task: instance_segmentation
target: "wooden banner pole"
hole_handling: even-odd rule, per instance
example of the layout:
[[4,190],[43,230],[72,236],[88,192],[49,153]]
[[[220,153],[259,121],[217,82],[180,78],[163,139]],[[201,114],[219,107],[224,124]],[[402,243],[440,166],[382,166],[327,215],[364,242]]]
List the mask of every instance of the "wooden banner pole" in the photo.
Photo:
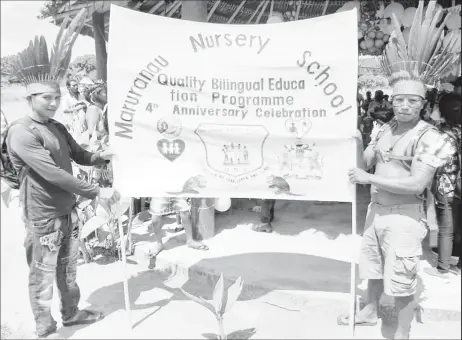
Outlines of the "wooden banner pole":
[[[352,252],[351,257],[350,280],[350,299],[349,322],[350,338],[354,340],[355,330],[355,325],[356,303],[356,263],[357,253],[356,248],[355,237],[357,234],[357,186],[356,183],[353,187],[353,197],[351,206],[352,226]],[[354,140],[352,141],[355,142],[354,149],[355,149],[354,154],[356,155],[355,160],[357,159],[356,145],[356,141]]]
[[[128,276],[129,276],[127,263],[126,250],[126,242],[121,218],[120,216],[118,220],[118,224],[120,239],[120,248],[122,260],[124,278],[123,279],[124,293],[125,307],[127,315],[128,329],[131,333],[132,329],[132,319],[130,302],[128,284]],[[129,222],[130,224],[133,217],[133,198],[131,198],[130,206],[129,211]],[[127,238],[129,236],[127,232]]]

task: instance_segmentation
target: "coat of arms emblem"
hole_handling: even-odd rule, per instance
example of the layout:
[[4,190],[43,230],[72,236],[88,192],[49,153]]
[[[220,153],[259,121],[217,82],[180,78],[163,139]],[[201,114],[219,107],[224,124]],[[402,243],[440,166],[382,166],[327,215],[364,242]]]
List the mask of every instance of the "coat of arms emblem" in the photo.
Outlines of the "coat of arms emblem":
[[258,125],[231,125],[209,124],[202,124],[194,131],[200,138],[205,148],[207,166],[213,171],[234,177],[237,177],[249,174],[263,167],[264,162],[263,155],[263,145],[268,135],[266,127]]

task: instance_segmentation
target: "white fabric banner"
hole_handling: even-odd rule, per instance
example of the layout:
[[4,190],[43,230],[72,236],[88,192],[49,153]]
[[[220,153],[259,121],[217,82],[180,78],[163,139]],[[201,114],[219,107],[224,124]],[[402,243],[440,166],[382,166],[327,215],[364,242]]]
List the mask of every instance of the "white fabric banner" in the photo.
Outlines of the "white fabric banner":
[[183,196],[188,197],[246,197],[350,202],[353,197],[354,186],[348,182],[347,170],[356,164],[354,136],[357,122],[356,98],[358,61],[356,10],[305,20],[275,24],[249,25],[228,25],[193,22],[142,13],[112,5],[108,51],[109,116],[110,142],[117,155],[114,160],[114,185],[124,196],[145,197]]

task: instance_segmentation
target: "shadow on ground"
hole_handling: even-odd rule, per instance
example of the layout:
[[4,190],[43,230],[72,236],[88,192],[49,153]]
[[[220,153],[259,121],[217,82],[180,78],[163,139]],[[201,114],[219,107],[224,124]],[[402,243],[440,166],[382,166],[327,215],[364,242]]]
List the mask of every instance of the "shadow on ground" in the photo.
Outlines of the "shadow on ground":
[[[266,284],[264,289],[252,289],[246,292],[246,287],[238,300],[243,301],[253,300],[267,294],[273,289],[284,290],[317,291],[345,293],[349,292],[349,278],[350,268],[348,263],[309,255],[282,253],[252,253],[205,260],[198,262],[195,267],[211,266],[218,268],[226,268],[232,265],[243,269],[242,280],[251,284],[257,284],[263,280],[267,283],[272,283],[269,288]],[[136,322],[135,327],[154,314],[173,300],[189,300],[178,288],[171,288],[166,283],[170,278],[168,272],[150,271],[144,271],[128,280],[131,309],[136,310],[158,307],[153,312]],[[125,309],[123,283],[120,282],[100,288],[92,293],[86,301],[91,305],[87,308],[97,310],[105,310],[106,317],[117,311]],[[212,300],[214,282],[208,285],[199,286],[193,279],[189,279],[181,288],[207,300]],[[142,292],[149,291],[155,288],[164,289],[174,295],[169,298],[142,304],[137,302]],[[231,334],[235,338],[250,338],[256,330],[240,330],[241,333]],[[63,328],[60,332],[69,337],[85,325],[79,327]],[[288,277],[297,278],[296,271],[302,270],[308,273],[314,273],[309,276],[300,274],[299,279],[288,279]],[[261,270],[254,271],[249,263],[257,264]],[[225,288],[233,282],[225,280]],[[274,268],[271,272],[260,268]],[[339,280],[338,277],[344,277],[346,280]]]
[[[225,277],[228,276],[233,277],[238,273],[246,283],[253,285],[258,285],[264,282],[265,288],[279,290],[318,291],[329,292],[348,293],[350,285],[350,265],[348,262],[340,261],[318,256],[292,253],[247,253],[215,258],[210,258],[204,259],[190,267],[190,272],[207,272],[213,269],[222,269]],[[185,283],[184,289],[188,289],[188,283]],[[206,299],[213,298],[210,296],[205,296]],[[237,267],[240,270],[232,270]]]
[[[347,235],[351,234],[351,203],[327,202],[301,201],[277,200],[275,207],[275,214],[273,223],[273,228],[275,233],[283,235],[297,235],[306,231],[313,229],[321,233],[325,234],[328,239],[335,239],[342,235]],[[259,214],[251,211],[253,206],[256,204],[256,200],[242,199],[235,199],[233,203],[233,208],[228,212],[216,214],[216,232],[217,234],[224,230],[233,228],[240,224],[259,223]],[[362,234],[367,208],[370,201],[369,186],[357,186],[357,233]]]
[[[141,310],[156,307],[158,308],[134,324],[134,329],[139,324],[168,304],[169,301],[176,298],[181,299],[183,295],[180,290],[170,290],[174,295],[169,299],[163,299],[151,303],[141,304],[136,302],[139,298],[142,292],[148,291],[163,286],[157,275],[152,271],[145,271],[136,276],[130,278],[128,281],[130,304],[132,310]],[[124,293],[123,282],[117,282],[117,283],[99,288],[91,294],[87,300],[89,304],[88,309],[101,311],[104,309],[106,317],[119,310],[125,310]],[[63,327],[58,331],[67,338],[71,337],[78,330],[87,327],[85,325],[70,327]]]
[[[296,236],[306,232],[315,232],[323,234],[328,239],[333,240],[342,235],[351,235],[351,203],[327,202],[297,201],[278,200],[276,204],[273,224],[274,234]],[[226,230],[233,229],[241,225],[250,227],[259,223],[259,214],[251,211],[257,200],[241,199],[233,199],[233,206],[228,212],[215,214],[215,236]],[[186,240],[184,232],[175,232],[172,226],[176,226],[176,215],[163,216],[162,225],[163,237],[170,232],[171,236],[164,244],[166,250],[174,249],[185,244]],[[150,220],[150,214],[146,213],[142,220],[135,219],[133,225],[133,244],[153,243],[155,240],[150,227],[146,227]],[[362,234],[367,208],[370,198],[368,186],[357,186],[357,234]],[[96,262],[102,265],[112,263],[116,259],[100,258]]]
[[[335,239],[342,235],[351,235],[351,203],[328,202],[298,201],[278,200],[275,206],[275,215],[273,223],[274,233],[282,235],[291,235],[295,236],[305,232],[314,230],[325,235],[329,239]],[[229,211],[215,214],[215,234],[217,235],[225,230],[232,229],[239,225],[259,224],[259,214],[251,211],[253,206],[255,206],[256,200],[242,199],[233,199],[233,206]],[[362,234],[368,205],[370,201],[369,186],[357,186],[357,234]],[[184,233],[172,237],[171,241],[166,243],[166,249],[172,249],[184,244]],[[152,242],[155,240],[148,230],[146,233],[137,233],[133,235],[136,242]],[[163,226],[176,223],[176,219],[174,215],[164,216],[162,223]],[[163,231],[164,234],[171,231]]]
[[[238,300],[243,301],[255,300],[268,294],[273,290],[284,291],[301,291],[341,293],[348,293],[350,286],[350,263],[311,255],[287,253],[247,253],[217,258],[204,259],[191,267],[188,281],[179,283],[182,289],[207,300],[213,300],[213,289],[217,277],[213,275],[207,276],[208,284],[199,284],[192,271],[204,272],[203,267],[220,269],[225,268],[239,268],[239,273],[246,284],[243,292]],[[173,279],[168,272],[147,270],[132,277],[128,280],[131,310],[155,309],[134,324],[135,328],[172,301],[184,301],[189,299],[177,288],[173,288],[169,282]],[[119,282],[114,284],[102,287],[92,293],[87,300],[90,309],[100,310],[104,309],[107,316],[117,311],[125,309],[123,283]],[[396,315],[392,299],[386,297],[382,303],[381,318],[381,331],[383,338],[392,339],[396,329]],[[343,302],[339,307],[333,299],[329,302],[326,297],[326,302],[320,301],[314,303],[313,307],[317,312],[332,316],[333,323],[341,312],[348,312]],[[142,293],[150,291],[156,288],[164,290],[172,295],[167,298],[160,298],[155,301],[142,303],[138,301]],[[229,338],[249,339],[256,333],[254,329],[235,331]],[[86,326],[64,328],[59,331],[68,338],[78,330]],[[254,289],[253,285],[257,286],[264,281],[265,289]],[[207,339],[215,338],[213,334],[202,334]],[[419,280],[420,294],[424,289],[422,280]],[[233,282],[225,280],[225,289]],[[364,291],[356,293],[364,296]],[[356,283],[360,283],[358,277]]]

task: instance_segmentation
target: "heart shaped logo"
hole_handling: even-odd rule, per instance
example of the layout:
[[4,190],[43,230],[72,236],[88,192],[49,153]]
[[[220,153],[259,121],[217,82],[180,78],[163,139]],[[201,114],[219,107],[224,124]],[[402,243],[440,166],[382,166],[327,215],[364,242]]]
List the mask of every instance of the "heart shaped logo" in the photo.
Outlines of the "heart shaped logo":
[[308,119],[302,119],[298,120],[291,118],[287,119],[285,124],[287,131],[291,133],[293,135],[298,139],[302,139],[310,130],[312,126],[312,122]]
[[177,139],[170,141],[166,139],[162,139],[157,142],[157,146],[160,153],[171,162],[175,161],[184,151],[185,149],[185,144],[183,140]]

